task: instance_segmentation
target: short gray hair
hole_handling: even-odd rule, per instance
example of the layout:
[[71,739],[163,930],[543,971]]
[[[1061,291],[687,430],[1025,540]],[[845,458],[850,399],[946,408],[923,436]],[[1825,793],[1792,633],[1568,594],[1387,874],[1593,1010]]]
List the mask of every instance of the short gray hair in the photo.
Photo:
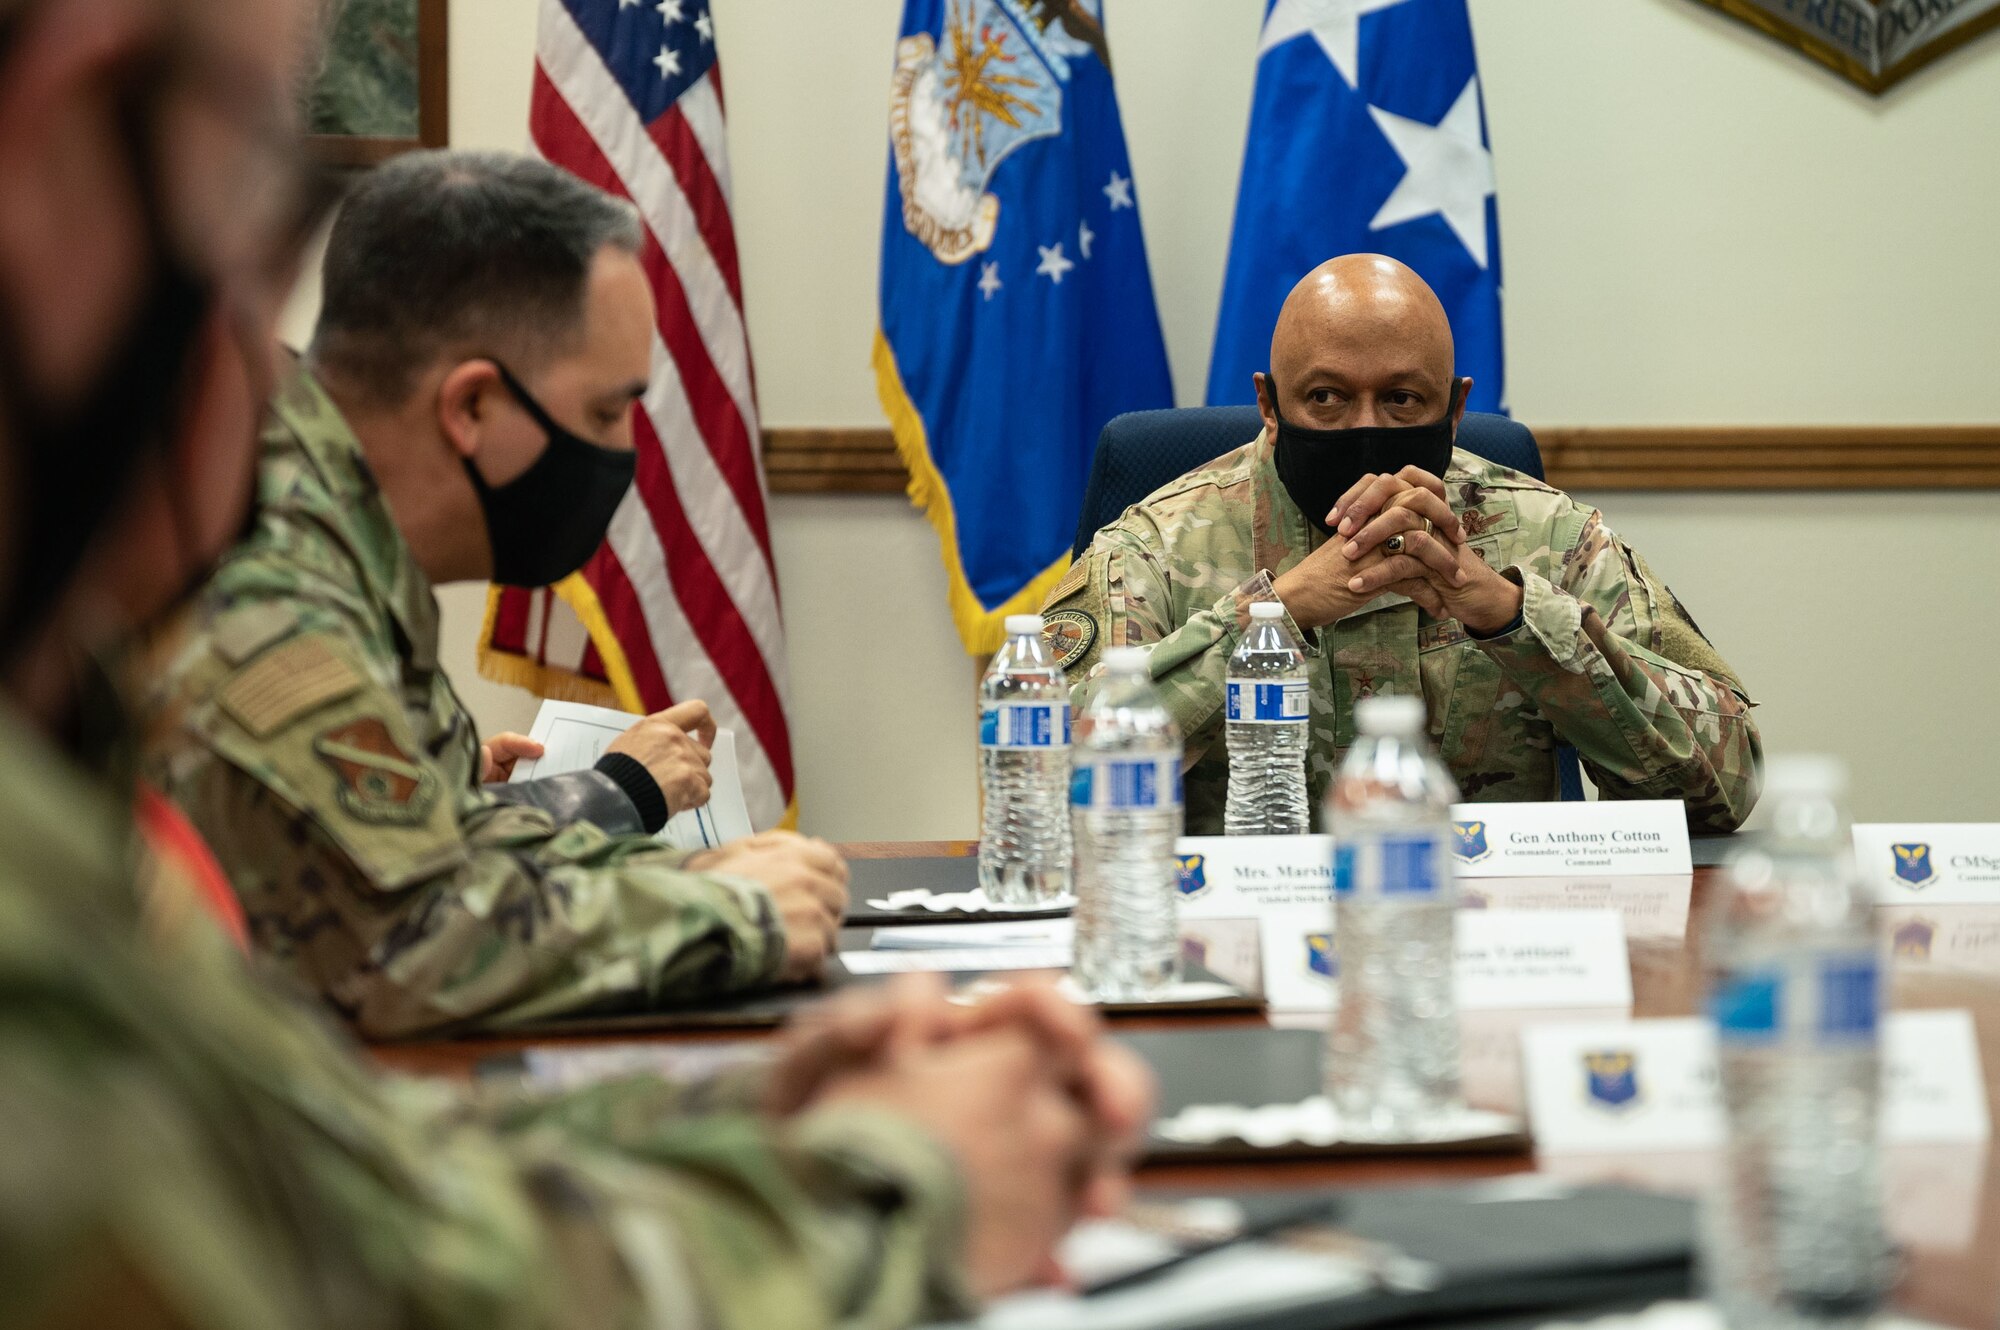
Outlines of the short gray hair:
[[325,262],[323,304],[311,351],[312,362],[382,405],[405,401],[419,373],[447,354],[508,356],[525,367],[573,342],[580,332],[586,283],[592,263],[606,247],[638,254],[645,234],[634,207],[539,159],[508,154],[432,151],[401,156],[360,178],[335,220]]

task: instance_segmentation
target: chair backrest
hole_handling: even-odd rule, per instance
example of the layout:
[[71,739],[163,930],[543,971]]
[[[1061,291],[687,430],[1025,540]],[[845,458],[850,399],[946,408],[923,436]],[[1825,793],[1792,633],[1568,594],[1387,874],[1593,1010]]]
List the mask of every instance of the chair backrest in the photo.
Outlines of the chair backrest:
[[[1249,441],[1261,430],[1261,416],[1254,405],[1158,410],[1128,413],[1113,418],[1100,433],[1073,548],[1073,557],[1080,557],[1097,531],[1154,490]],[[1456,446],[1539,480],[1544,476],[1539,449],[1529,428],[1505,416],[1468,412],[1461,421]]]

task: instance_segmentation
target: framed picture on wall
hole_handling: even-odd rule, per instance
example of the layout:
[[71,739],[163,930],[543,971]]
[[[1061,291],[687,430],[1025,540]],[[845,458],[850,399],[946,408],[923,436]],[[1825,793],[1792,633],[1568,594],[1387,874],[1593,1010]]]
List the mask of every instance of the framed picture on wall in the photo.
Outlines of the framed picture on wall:
[[322,64],[308,91],[305,112],[308,131],[321,159],[337,166],[366,167],[408,150],[444,146],[448,143],[447,0],[332,0],[326,7]]

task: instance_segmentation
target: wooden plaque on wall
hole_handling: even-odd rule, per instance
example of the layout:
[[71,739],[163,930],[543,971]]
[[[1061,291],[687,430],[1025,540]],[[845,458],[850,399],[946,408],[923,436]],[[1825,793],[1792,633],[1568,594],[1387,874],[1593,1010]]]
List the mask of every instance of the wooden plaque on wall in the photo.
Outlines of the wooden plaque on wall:
[[448,0],[332,0],[326,11],[322,66],[306,97],[305,113],[312,147],[322,160],[334,166],[367,167],[410,150],[447,146],[449,139],[448,80]]

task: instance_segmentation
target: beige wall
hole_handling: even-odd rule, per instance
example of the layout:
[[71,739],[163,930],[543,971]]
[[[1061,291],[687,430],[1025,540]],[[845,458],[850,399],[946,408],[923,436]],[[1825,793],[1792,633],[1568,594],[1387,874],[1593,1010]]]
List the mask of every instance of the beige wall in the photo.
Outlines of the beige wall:
[[[1472,0],[1500,186],[1512,408],[1531,424],[2000,421],[1994,216],[2000,211],[2000,38],[1976,44],[1877,100],[1686,0]],[[1773,748],[1831,747],[1857,767],[1857,810],[1867,817],[2000,817],[2000,721],[1992,697],[2000,494],[1590,495],[1673,583],[1765,704],[1760,718]],[[898,0],[714,0],[729,95],[737,216],[762,402],[770,424],[879,424],[867,363],[884,163],[884,88]],[[973,829],[973,750],[966,722],[972,671],[951,634],[933,537],[906,504],[883,498],[777,498],[773,525],[791,635],[795,727],[805,825],[835,838],[961,836]],[[1182,401],[1197,401],[1203,383],[1247,114],[1259,0],[1116,0],[1109,29],[1159,300]],[[453,0],[453,119],[461,145],[521,146],[533,39],[534,0]],[[447,594],[448,660],[467,681],[478,594]],[[467,685],[484,724],[523,726],[533,704],[513,690]]]

